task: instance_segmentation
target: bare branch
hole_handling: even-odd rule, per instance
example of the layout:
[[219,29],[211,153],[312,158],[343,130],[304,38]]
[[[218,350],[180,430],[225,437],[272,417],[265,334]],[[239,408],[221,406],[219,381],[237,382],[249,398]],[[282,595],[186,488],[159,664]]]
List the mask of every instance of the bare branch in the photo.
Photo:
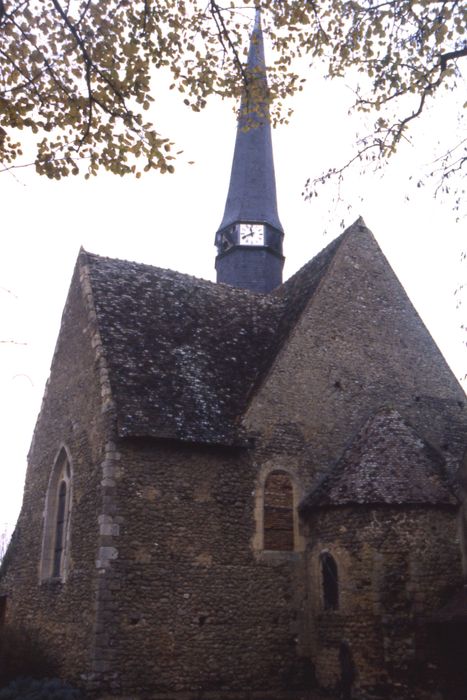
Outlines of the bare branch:
[[234,63],[236,66],[242,78],[245,89],[248,91],[249,87],[249,80],[246,72],[237,50],[231,39],[230,33],[227,29],[222,13],[221,9],[215,0],[210,0],[211,13],[218,29],[218,36],[224,50],[227,54],[227,49],[225,46],[225,41],[227,41],[233,56]]
[[441,54],[440,59],[440,67],[442,72],[446,70],[448,61],[467,56],[467,45],[462,49],[461,49],[443,54]]
[[0,340],[0,344],[6,344],[22,346],[26,346],[27,344],[28,343],[11,340]]

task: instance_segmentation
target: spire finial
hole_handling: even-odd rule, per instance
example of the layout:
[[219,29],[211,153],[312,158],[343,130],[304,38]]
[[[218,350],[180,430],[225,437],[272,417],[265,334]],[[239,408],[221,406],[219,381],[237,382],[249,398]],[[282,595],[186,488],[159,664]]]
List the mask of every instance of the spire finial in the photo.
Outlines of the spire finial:
[[256,79],[261,78],[267,89],[267,80],[263,37],[261,23],[261,10],[258,4],[255,11],[255,19],[253,29],[251,36],[246,71],[247,77],[250,81]]
[[256,4],[255,14],[254,31],[262,30],[261,29],[261,8],[259,4]]

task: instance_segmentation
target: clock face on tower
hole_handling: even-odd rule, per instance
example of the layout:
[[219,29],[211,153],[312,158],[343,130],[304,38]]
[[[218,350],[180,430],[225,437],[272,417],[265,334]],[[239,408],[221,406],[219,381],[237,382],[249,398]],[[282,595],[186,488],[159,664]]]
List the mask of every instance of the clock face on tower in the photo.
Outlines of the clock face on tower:
[[264,224],[242,223],[239,228],[239,237],[241,245],[264,245]]

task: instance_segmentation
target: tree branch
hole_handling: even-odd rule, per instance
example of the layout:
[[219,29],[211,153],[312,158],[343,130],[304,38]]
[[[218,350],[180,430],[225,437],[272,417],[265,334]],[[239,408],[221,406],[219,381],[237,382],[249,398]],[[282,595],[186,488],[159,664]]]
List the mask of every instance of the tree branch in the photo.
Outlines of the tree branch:
[[218,29],[218,36],[225,53],[229,53],[224,44],[224,38],[227,40],[234,59],[234,62],[242,78],[246,90],[248,93],[249,82],[248,77],[238,53],[237,49],[231,39],[219,6],[215,0],[210,0],[211,13]]
[[467,56],[467,44],[461,49],[443,54],[440,55],[440,64],[441,72],[445,71],[447,66],[448,61],[458,58],[462,57]]

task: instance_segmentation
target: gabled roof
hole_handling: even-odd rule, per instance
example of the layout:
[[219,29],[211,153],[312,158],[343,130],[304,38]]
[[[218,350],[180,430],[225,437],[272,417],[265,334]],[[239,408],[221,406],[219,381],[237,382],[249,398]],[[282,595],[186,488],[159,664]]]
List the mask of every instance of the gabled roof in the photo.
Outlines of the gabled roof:
[[414,431],[395,409],[386,408],[379,411],[367,421],[335,466],[303,501],[300,508],[302,512],[317,508],[351,505],[428,505],[457,506],[458,502],[452,491],[445,471],[443,457]]
[[117,415],[119,436],[149,436],[212,444],[242,444],[244,439],[239,430],[240,419],[257,384],[267,372],[279,349],[317,287],[339,245],[341,238],[332,243],[272,295],[262,295],[199,279],[180,273],[141,264],[101,257],[82,251],[79,264],[87,270]]

